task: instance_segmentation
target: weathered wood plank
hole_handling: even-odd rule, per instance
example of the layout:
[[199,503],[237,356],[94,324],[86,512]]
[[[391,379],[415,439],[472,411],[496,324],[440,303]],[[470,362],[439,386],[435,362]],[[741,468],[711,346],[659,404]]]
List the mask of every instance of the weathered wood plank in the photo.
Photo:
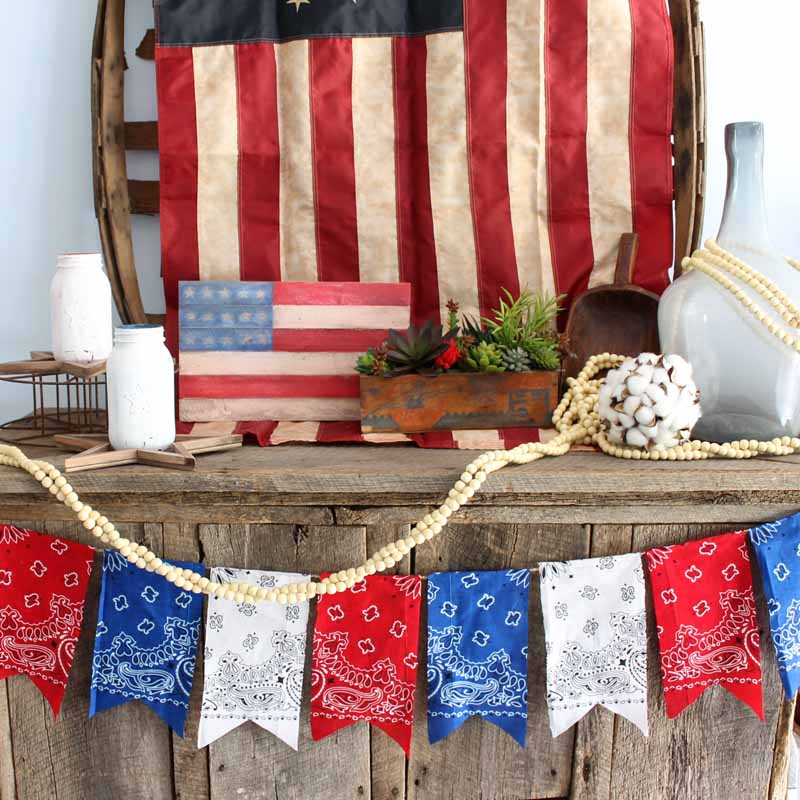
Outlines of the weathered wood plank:
[[118,282],[121,288],[123,304],[119,311],[122,318],[129,322],[144,323],[146,319],[136,273],[133,249],[124,136],[124,71],[126,67],[124,44],[125,0],[106,0],[102,35],[99,119],[97,125],[99,151],[97,164],[104,202],[101,225],[101,231],[107,224],[109,236],[103,238],[103,243],[111,245],[111,252],[106,254],[106,268],[114,274],[112,282]]
[[[275,737],[252,724],[243,725],[209,746],[212,800],[243,797],[253,800],[304,800],[324,797],[329,800],[369,796],[369,729],[362,723],[347,728],[317,743],[312,742],[310,734],[309,699],[310,666],[314,603],[309,627],[303,707],[301,713],[299,751],[295,752]],[[200,537],[209,563],[243,568],[319,572],[335,562],[357,563],[364,559],[366,551],[366,535],[363,527],[339,528],[334,531],[326,527],[258,526],[200,526]]]
[[159,182],[154,180],[142,180],[128,179],[127,186],[131,214],[148,215],[157,215],[159,212]]
[[[425,670],[419,670],[412,751],[408,767],[408,797],[414,800],[443,800],[447,798],[551,798],[564,796],[569,792],[573,747],[573,732],[568,732],[554,740],[550,735],[545,698],[546,688],[544,639],[538,580],[531,584],[528,679],[529,703],[527,747],[523,750],[506,734],[492,724],[473,718],[443,740],[432,746],[428,742]],[[414,568],[419,573],[477,568],[496,569],[528,566],[539,560],[578,558],[589,554],[589,528],[584,526],[490,525],[478,527],[454,524],[441,536],[417,552]],[[425,663],[424,635],[420,653],[420,663]]]
[[675,276],[680,275],[682,258],[690,254],[696,234],[694,229],[696,224],[695,205],[697,200],[698,172],[697,154],[699,125],[694,33],[691,21],[691,0],[669,0],[675,54],[675,76],[673,114],[675,209],[676,228],[675,237]]
[[[607,709],[596,707],[576,725],[572,778],[571,797],[575,800],[611,800],[610,789],[612,769],[616,717]],[[590,556],[617,555],[632,552],[633,527],[629,525],[612,526],[592,526]]]
[[[210,784],[208,754],[207,748],[198,749],[197,742],[204,674],[204,660],[202,656],[204,647],[204,626],[201,622],[201,631],[198,646],[198,654],[189,708],[183,738],[172,732],[172,769],[176,800],[210,800]],[[197,525],[182,523],[168,523],[163,526],[164,558],[185,561],[202,561]],[[145,531],[151,527],[146,524]]]
[[11,729],[11,721],[7,681],[3,681],[0,685],[0,800],[17,800]]
[[[404,800],[406,796],[406,756],[396,742],[384,732],[374,726],[370,726],[371,780],[372,798],[384,798],[391,800]],[[367,553],[372,554],[382,547],[402,537],[408,536],[410,525],[378,525],[367,527]],[[392,567],[391,574],[407,574],[411,572],[409,558]]]
[[[92,505],[101,508],[105,500],[119,504],[148,505],[160,496],[168,505],[211,506],[226,499],[251,505],[356,506],[426,505],[440,502],[473,454],[402,448],[320,446],[311,451],[304,447],[244,448],[231,452],[204,455],[192,473],[148,467],[130,466],[76,475],[73,483]],[[638,509],[649,507],[651,513],[674,505],[695,510],[699,522],[708,508],[752,506],[800,507],[800,456],[734,461],[644,463],[611,458],[598,453],[576,452],[563,457],[505,469],[491,476],[471,505],[531,505],[531,513],[546,513],[547,508]],[[48,501],[48,495],[26,474],[4,467],[0,469],[0,505]],[[63,465],[63,453],[47,451],[38,456]]]
[[[647,505],[608,506],[596,505],[566,506],[529,504],[526,497],[515,497],[512,504],[500,506],[500,499],[495,495],[492,505],[483,502],[480,497],[475,505],[471,504],[460,509],[458,513],[459,522],[471,524],[498,523],[512,524],[529,522],[533,517],[539,522],[551,524],[583,524],[623,526],[633,520],[642,523],[664,524],[707,523],[727,523],[734,527],[777,519],[794,514],[798,508],[798,503],[767,503],[755,505],[659,505],[654,503]],[[381,523],[387,524],[399,522],[415,523],[430,505],[411,501],[404,505],[355,508],[346,507],[333,509],[337,521],[346,525],[371,525]]]
[[[147,797],[156,800],[173,800],[169,731],[160,719],[142,703],[130,702],[88,719],[92,653],[101,575],[101,562],[98,554],[88,593],[83,628],[59,719],[54,721],[49,707],[34,685],[25,677],[12,677],[8,683],[12,725],[12,738],[19,800],[48,798],[113,800],[122,797]],[[36,529],[92,543],[92,538],[78,523],[26,524]],[[154,526],[145,533],[140,525],[126,525],[119,528],[123,535],[158,548],[162,546],[160,527]]]
[[[764,797],[770,782],[772,749],[781,705],[781,689],[772,645],[764,634],[768,629],[764,602],[757,588],[757,603],[762,634],[761,652],[764,675],[765,724],[746,706],[721,687],[713,687],[674,720],[668,720],[665,713],[652,602],[648,594],[648,666],[650,734],[646,739],[626,720],[617,718],[611,781],[611,796],[633,800],[702,798],[706,800],[752,799]],[[633,546],[637,550],[697,538],[731,529],[718,526],[634,526]]]
[[147,151],[154,150],[158,150],[158,131],[157,122],[153,121],[137,121],[129,122],[125,121],[125,146],[127,150],[142,150]]
[[768,796],[769,800],[786,800],[790,782],[790,769],[793,726],[796,707],[796,696],[790,700],[784,698],[776,727],[771,777]]
[[137,47],[135,52],[138,57],[145,60],[155,60],[155,30],[152,28],[147,29],[140,43]]

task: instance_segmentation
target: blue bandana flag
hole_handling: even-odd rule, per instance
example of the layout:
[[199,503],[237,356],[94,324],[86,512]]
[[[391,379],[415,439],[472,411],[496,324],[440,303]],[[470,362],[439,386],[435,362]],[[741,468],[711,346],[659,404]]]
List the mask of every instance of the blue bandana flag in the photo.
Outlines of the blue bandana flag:
[[764,592],[766,598],[773,644],[776,651],[778,667],[786,696],[791,699],[800,687],[800,513],[792,516],[751,528],[749,534],[756,553]]
[[509,571],[434,573],[428,579],[428,639],[427,656],[429,741],[433,744],[455,730],[473,715],[484,717],[508,733],[524,748],[527,717],[528,602],[531,571],[522,569]]
[[[102,584],[94,651],[91,689],[90,716],[133,699],[141,700],[163,718],[167,724],[182,736],[193,679],[202,610],[202,595],[179,589],[162,576],[136,567],[117,552],[106,550],[104,554]],[[204,572],[203,566],[195,563],[169,562],[176,566]]]

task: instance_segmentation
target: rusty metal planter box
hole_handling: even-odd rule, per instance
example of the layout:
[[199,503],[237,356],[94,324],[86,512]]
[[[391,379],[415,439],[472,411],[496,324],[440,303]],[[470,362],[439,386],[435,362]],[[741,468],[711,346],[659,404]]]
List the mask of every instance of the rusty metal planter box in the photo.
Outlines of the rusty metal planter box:
[[396,377],[361,376],[361,430],[366,433],[391,432],[411,433],[441,430],[492,429],[507,427],[541,427],[550,425],[553,410],[558,403],[559,371],[535,371],[520,373],[447,373],[435,376],[411,375]]

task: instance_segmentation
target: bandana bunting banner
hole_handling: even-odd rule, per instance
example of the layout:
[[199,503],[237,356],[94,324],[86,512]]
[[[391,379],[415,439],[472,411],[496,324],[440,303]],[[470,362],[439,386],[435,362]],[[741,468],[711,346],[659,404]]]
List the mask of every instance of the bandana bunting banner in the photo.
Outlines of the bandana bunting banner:
[[[178,588],[156,573],[149,573],[131,564],[118,552],[106,550],[104,556],[102,585],[92,668],[90,716],[133,699],[139,699],[151,708],[182,737],[193,680],[202,609],[202,596]],[[201,564],[172,561],[173,566],[199,571],[205,570]]]
[[654,599],[667,715],[672,719],[690,705],[710,686],[720,684],[748,705],[763,719],[759,638],[749,558],[744,532],[740,531],[681,544],[652,549],[646,552]]
[[547,699],[552,736],[559,736],[599,704],[631,721],[646,735],[648,731],[647,708],[646,622],[644,573],[639,553],[582,560],[540,563],[540,578],[547,656]]
[[800,515],[793,516],[752,528],[749,533],[758,561],[764,593],[766,599],[773,644],[775,648],[780,675],[787,697],[793,698],[800,685]]
[[313,740],[318,740],[359,720],[367,720],[386,732],[409,754],[412,732],[414,696],[418,661],[418,641],[421,598],[421,578],[417,576],[389,576],[373,575],[361,580],[348,592],[320,597],[314,634],[311,688],[311,728]]
[[[275,735],[291,747],[297,750],[309,607],[308,603],[284,606],[271,603],[238,602],[212,597],[208,603],[205,642],[205,676],[198,746],[204,747],[248,720]],[[245,583],[267,588],[309,581],[310,575],[238,569],[213,568],[210,579],[219,583]]]
[[[759,633],[747,538],[759,563],[773,643],[786,697],[793,698],[800,685],[800,513],[745,530],[623,555],[545,562],[517,569],[433,573],[425,579],[418,575],[368,575],[347,591],[317,596],[310,681],[311,738],[318,741],[362,719],[380,728],[411,753],[423,580],[427,580],[427,717],[429,742],[435,745],[473,716],[489,720],[525,748],[528,717],[529,594],[532,572],[539,572],[546,655],[546,699],[552,736],[558,737],[600,704],[648,733],[646,585],[642,556],[646,557],[654,607],[666,714],[673,719],[712,686],[720,684],[764,719]],[[297,750],[304,683],[310,603],[262,603],[271,588],[309,582],[307,574],[215,567],[208,572],[212,582],[250,587],[209,598],[204,651],[205,673],[198,739],[201,749],[250,720]],[[181,588],[155,572],[140,569],[116,551],[105,550],[92,665],[90,716],[134,699],[142,700],[182,737],[189,707],[203,610],[203,595]],[[0,525],[0,679],[19,674],[29,676],[58,715],[80,632],[95,549],[85,545],[8,525]],[[206,572],[202,564],[171,562],[175,568]]]
[[61,706],[82,624],[85,597],[92,568],[94,549],[86,545],[9,525],[1,525],[0,530],[0,679],[19,674],[27,675],[40,690],[57,716]]
[[471,716],[480,716],[494,723],[524,747],[527,718],[527,681],[529,569],[507,571],[435,573],[428,578],[428,637],[427,660],[429,741],[433,744],[458,728]]

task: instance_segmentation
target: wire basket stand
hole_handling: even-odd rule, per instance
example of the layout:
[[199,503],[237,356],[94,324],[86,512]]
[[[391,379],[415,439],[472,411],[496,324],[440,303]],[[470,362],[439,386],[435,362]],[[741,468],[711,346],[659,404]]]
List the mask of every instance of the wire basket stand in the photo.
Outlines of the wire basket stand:
[[37,446],[52,446],[52,435],[68,433],[103,433],[107,432],[106,387],[105,361],[89,364],[74,364],[56,361],[50,353],[34,352],[30,360],[0,364],[0,381],[18,385],[31,386],[33,409],[31,413],[0,425],[0,441]]

